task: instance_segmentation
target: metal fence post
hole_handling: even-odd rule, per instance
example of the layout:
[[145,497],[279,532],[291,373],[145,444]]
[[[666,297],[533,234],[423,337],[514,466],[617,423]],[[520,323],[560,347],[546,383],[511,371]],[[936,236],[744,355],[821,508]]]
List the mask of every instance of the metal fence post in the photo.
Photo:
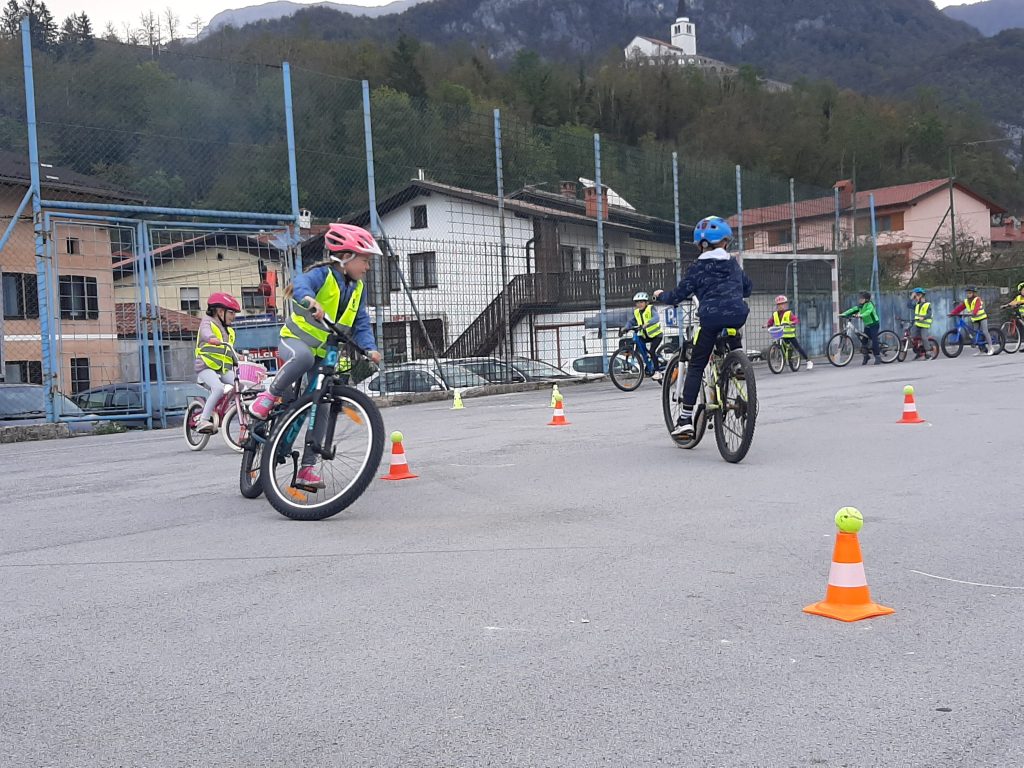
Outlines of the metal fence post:
[[738,235],[739,242],[738,247],[737,259],[741,267],[743,266],[744,244],[744,230],[743,213],[742,190],[742,174],[741,167],[738,163],[735,169],[737,209]]
[[607,339],[607,307],[606,284],[606,265],[603,222],[604,212],[604,201],[601,168],[601,155],[600,134],[594,133],[596,211],[597,217],[598,284],[600,308],[600,330],[602,353],[602,368],[604,375],[609,373]]
[[796,210],[795,189],[795,182],[794,178],[790,178],[790,197],[791,219],[791,228],[792,248],[794,257],[793,264],[793,278],[794,282],[793,287],[794,296],[792,305],[794,313],[799,314],[799,294],[798,271],[799,262],[797,258],[798,254],[798,231]]
[[834,188],[834,209],[835,217],[833,246],[837,261],[837,270],[839,274],[839,280],[842,281],[842,269],[840,252],[842,244],[841,221],[841,200],[839,188]]
[[148,281],[146,275],[146,222],[139,222],[136,227],[135,258],[135,276],[137,287],[138,308],[136,315],[137,320],[136,331],[140,346],[140,373],[139,380],[142,385],[142,394],[146,417],[147,429],[153,429],[153,405],[151,388],[147,300],[148,300]]
[[[151,332],[153,351],[153,361],[156,372],[157,398],[160,424],[162,428],[167,428],[167,407],[165,366],[163,356],[160,306],[156,273],[156,267],[148,224],[143,224],[144,240],[144,250],[146,285],[149,297],[148,314],[152,323]],[[147,332],[147,344],[150,337]]]
[[[502,282],[501,294],[504,298],[502,302],[503,322],[503,344],[505,348],[505,358],[507,364],[511,362],[512,350],[512,333],[510,311],[509,280],[506,239],[506,227],[504,211],[504,190],[503,167],[502,140],[500,110],[496,108],[493,111],[496,179],[498,204],[500,254]],[[506,382],[512,382],[512,372],[510,364],[504,366]]]
[[56,374],[51,364],[52,356],[52,339],[49,321],[51,314],[49,297],[50,293],[41,207],[40,165],[38,146],[33,63],[31,44],[30,22],[27,16],[21,23],[21,27],[26,105],[26,116],[29,151],[30,181],[36,265],[37,297],[40,328],[40,362],[42,381],[44,386],[46,419],[50,422],[57,421],[54,406],[54,379]]
[[877,302],[880,298],[879,275],[878,244],[876,214],[875,201],[874,193],[870,193],[869,199],[871,222],[871,233],[873,258],[870,290],[874,301]]
[[[682,258],[680,200],[678,154],[675,150],[672,154],[673,178],[674,228],[676,256],[676,276],[677,284],[682,281]],[[684,325],[677,306],[676,311],[677,330],[678,340],[681,350],[684,340]]]
[[[294,219],[291,225],[294,234],[293,241],[298,242],[302,239],[299,230],[299,221],[300,213],[297,174],[297,166],[290,68],[289,62],[285,61],[282,65],[282,77],[283,83],[287,146],[289,169],[290,199],[292,214]],[[296,248],[295,266],[296,273],[301,273],[302,269],[301,247]]]
[[[370,219],[370,227],[372,235],[379,240],[382,236],[376,204],[375,166],[373,148],[370,92],[368,80],[362,80],[362,93],[364,136],[367,172],[368,203]],[[384,346],[384,309],[383,305],[384,295],[388,288],[385,270],[387,266],[383,255],[375,257],[374,272],[374,282],[377,298],[375,310],[375,319],[378,342],[383,350]],[[387,395],[386,376],[379,377],[381,395]],[[382,356],[382,370],[386,364]]]

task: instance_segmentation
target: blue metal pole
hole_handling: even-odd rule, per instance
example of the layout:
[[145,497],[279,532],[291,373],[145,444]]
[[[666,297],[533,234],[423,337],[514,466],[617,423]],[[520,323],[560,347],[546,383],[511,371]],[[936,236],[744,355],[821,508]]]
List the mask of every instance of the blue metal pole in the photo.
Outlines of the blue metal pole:
[[871,290],[873,299],[876,303],[880,301],[878,249],[877,226],[875,208],[875,198],[873,192],[869,197],[873,258],[871,282]]
[[51,340],[48,271],[46,263],[45,243],[41,211],[42,207],[33,66],[31,45],[30,22],[26,16],[21,23],[25,91],[30,173],[30,190],[32,202],[37,284],[37,296],[40,326],[40,360],[45,396],[46,419],[50,422],[56,421],[54,406],[54,373],[51,362],[53,353]]
[[[177,229],[222,231],[232,231],[253,232],[254,226],[250,224],[232,224],[212,222],[160,221],[159,226],[164,229]],[[70,220],[93,221],[111,224],[127,224],[134,228],[139,223],[139,219],[113,216],[94,215],[77,213],[61,212],[59,218]],[[51,214],[47,213],[47,217]]]
[[744,247],[744,229],[743,212],[742,189],[742,174],[741,167],[738,163],[735,168],[736,180],[737,214],[738,228],[738,261],[741,267],[743,263]]
[[604,236],[603,221],[604,214],[603,195],[603,189],[601,173],[601,156],[600,135],[595,132],[594,137],[595,169],[595,180],[597,223],[598,284],[600,308],[600,330],[602,350],[602,370],[604,374],[608,374],[607,324],[607,309]]
[[[681,223],[679,179],[678,152],[672,152],[673,179],[674,227],[676,258],[676,274],[677,284],[682,281]],[[677,306],[675,310],[676,316],[678,341],[681,349],[685,338],[683,318]]]
[[110,204],[90,202],[51,200],[44,199],[40,201],[42,207],[60,210],[97,211],[143,215],[156,215],[179,216],[184,218],[197,217],[220,219],[245,220],[256,222],[266,222],[280,224],[293,222],[295,217],[290,214],[274,214],[247,212],[144,206],[138,206],[123,204]]
[[504,368],[507,384],[512,382],[512,371],[511,362],[513,351],[513,330],[511,326],[510,295],[510,282],[508,262],[504,198],[503,155],[500,109],[493,109],[495,154],[496,182],[498,201],[499,232],[500,261],[502,280],[501,286],[503,321],[503,342],[506,364]]
[[145,232],[146,224],[139,221],[136,225],[136,239],[134,251],[135,255],[137,289],[136,332],[140,346],[141,360],[140,380],[146,419],[147,429],[152,430],[153,426],[153,413],[150,380],[149,338],[147,317],[149,311],[144,307],[147,302],[145,253],[144,244],[146,240]]
[[30,186],[14,214],[2,237],[0,237],[0,251],[2,251],[12,235],[23,212],[33,197],[33,190]]
[[[299,201],[293,108],[290,69],[290,64],[286,61],[282,64],[283,77],[284,101],[289,168],[290,196],[294,232],[298,231],[300,211]],[[302,269],[301,246],[296,248],[295,267],[297,273],[301,273]]]
[[157,377],[157,401],[159,408],[161,428],[167,428],[167,415],[166,378],[163,358],[161,325],[160,320],[160,304],[157,286],[155,263],[148,225],[144,223],[142,228],[145,236],[144,246],[145,270],[148,292],[150,297],[149,306],[149,315],[153,321],[152,332],[154,359]]
[[[365,152],[366,156],[368,200],[371,234],[379,240],[381,235],[376,196],[370,92],[368,80],[362,80],[362,96]],[[386,291],[389,287],[386,283],[385,261],[383,255],[375,258],[374,268],[376,275],[373,283],[378,287],[375,311],[375,319],[378,343],[383,350],[384,330],[384,301]],[[383,388],[387,377],[381,376],[382,395],[387,393]]]

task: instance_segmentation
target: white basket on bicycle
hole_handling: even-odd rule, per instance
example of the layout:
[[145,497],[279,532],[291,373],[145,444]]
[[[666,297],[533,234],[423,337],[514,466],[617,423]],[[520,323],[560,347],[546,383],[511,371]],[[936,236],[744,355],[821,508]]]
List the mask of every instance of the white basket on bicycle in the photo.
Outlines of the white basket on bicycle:
[[263,388],[264,382],[268,375],[266,368],[262,365],[258,363],[248,362],[241,362],[238,367],[238,375],[244,391],[258,390]]
[[782,326],[773,326],[768,329],[770,338],[773,341],[780,341],[783,339],[785,331]]

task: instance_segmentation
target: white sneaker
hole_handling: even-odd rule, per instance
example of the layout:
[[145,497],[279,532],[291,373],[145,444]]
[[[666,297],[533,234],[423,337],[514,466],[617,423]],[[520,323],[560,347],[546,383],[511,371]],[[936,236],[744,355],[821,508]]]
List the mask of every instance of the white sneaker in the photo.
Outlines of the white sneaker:
[[663,377],[663,376],[662,372],[658,371],[657,371],[652,375],[652,379],[655,381],[662,381]]
[[809,371],[813,369],[813,363],[811,360],[807,360],[806,367],[807,370]]
[[996,353],[996,349],[995,351],[994,347],[989,347],[988,351],[986,352],[987,356],[994,356]]

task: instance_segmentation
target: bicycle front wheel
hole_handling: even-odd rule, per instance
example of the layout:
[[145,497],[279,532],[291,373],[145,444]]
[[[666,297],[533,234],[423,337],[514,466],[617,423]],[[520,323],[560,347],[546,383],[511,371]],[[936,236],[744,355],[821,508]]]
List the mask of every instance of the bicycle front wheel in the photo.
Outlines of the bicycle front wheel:
[[896,333],[890,330],[884,330],[879,333],[878,338],[880,358],[884,364],[893,363],[897,358],[900,348],[900,340]]
[[906,339],[901,341],[897,356],[897,360],[902,363],[907,359],[909,351],[911,344],[910,340]]
[[190,450],[195,451],[202,451],[207,445],[211,435],[198,432],[196,428],[200,419],[205,403],[196,401],[190,404],[186,411],[183,422],[183,432],[186,443]]
[[257,499],[263,492],[261,478],[261,469],[263,450],[265,442],[250,436],[243,450],[239,481],[240,491],[243,497],[250,499]]
[[[329,398],[318,404],[319,394],[315,393],[301,398],[278,420],[265,448],[260,474],[264,493],[273,507],[289,519],[308,521],[326,519],[343,511],[358,499],[370,484],[380,464],[384,443],[384,425],[379,411],[367,395],[347,386],[335,385]],[[315,434],[316,411],[322,408],[329,409],[323,435]],[[297,476],[306,467],[321,479],[321,487],[317,487]],[[313,444],[319,444],[320,450],[316,452],[307,447],[307,439]]]
[[855,347],[853,340],[846,333],[837,333],[830,338],[827,348],[827,357],[830,363],[838,367],[843,367],[849,364],[853,358]]
[[1000,329],[1004,337],[1004,351],[1009,354],[1017,353],[1020,350],[1022,337],[1018,329],[1018,324],[1014,321],[1010,321],[1003,324]]
[[704,386],[700,388],[693,415],[694,434],[689,439],[671,436],[671,432],[675,427],[682,408],[682,385],[686,369],[685,365],[680,365],[680,358],[677,353],[666,365],[662,387],[663,412],[665,423],[674,443],[680,448],[691,449],[698,445],[706,432],[707,424],[707,412]]
[[775,374],[779,374],[783,371],[785,364],[785,356],[781,343],[773,342],[769,349],[767,359],[769,370]]
[[221,426],[221,432],[224,442],[231,450],[241,454],[245,443],[248,437],[248,427],[249,419],[248,414],[239,414],[237,406],[233,405],[225,413]]
[[609,362],[609,371],[611,379],[615,386],[622,391],[629,392],[636,390],[642,382],[645,375],[645,365],[639,353],[632,349],[619,349],[613,355]]
[[801,357],[799,352],[794,345],[788,345],[788,362],[790,369],[794,372],[798,372],[800,367]]
[[956,358],[961,354],[963,347],[963,340],[958,330],[950,330],[945,333],[942,338],[941,345],[942,352],[949,358]]
[[722,365],[721,377],[719,381],[720,407],[714,412],[716,441],[721,455],[727,462],[738,463],[746,456],[751,446],[755,429],[758,406],[754,369],[743,351],[735,350],[728,353]]

